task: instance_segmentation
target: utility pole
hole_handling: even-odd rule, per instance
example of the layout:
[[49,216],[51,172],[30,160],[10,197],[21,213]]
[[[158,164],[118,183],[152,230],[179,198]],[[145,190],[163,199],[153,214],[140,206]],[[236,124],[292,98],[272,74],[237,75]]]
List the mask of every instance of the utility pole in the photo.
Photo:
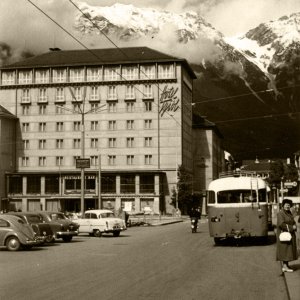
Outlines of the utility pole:
[[[85,131],[84,116],[84,112],[81,112],[81,151],[81,158],[84,159],[85,157]],[[85,170],[83,166],[81,168],[81,204],[80,206],[82,215],[83,217],[84,211],[84,200],[85,182]]]
[[99,154],[98,157],[98,209],[101,209],[102,208],[101,195],[101,154]]

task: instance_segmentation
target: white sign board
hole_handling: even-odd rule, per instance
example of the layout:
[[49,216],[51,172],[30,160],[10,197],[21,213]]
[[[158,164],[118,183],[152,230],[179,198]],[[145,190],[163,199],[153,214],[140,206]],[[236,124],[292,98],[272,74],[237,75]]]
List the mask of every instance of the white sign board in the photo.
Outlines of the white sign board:
[[129,212],[127,211],[132,211],[132,203],[133,202],[129,201],[124,203],[125,205],[123,210]]

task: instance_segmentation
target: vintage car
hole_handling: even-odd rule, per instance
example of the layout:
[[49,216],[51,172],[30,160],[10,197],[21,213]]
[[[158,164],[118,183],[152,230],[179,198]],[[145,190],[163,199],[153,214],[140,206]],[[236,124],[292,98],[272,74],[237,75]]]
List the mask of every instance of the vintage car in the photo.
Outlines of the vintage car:
[[53,231],[50,225],[51,224],[44,223],[40,215],[34,212],[8,212],[7,214],[16,216],[22,218],[24,222],[28,224],[32,227],[36,234],[36,238],[42,243],[46,242],[48,243],[53,241],[54,235]]
[[36,235],[31,226],[27,224],[19,217],[11,215],[4,214],[0,214],[0,246],[5,246],[8,250],[13,251],[18,251],[21,247],[25,249],[29,249],[35,245],[39,245],[41,243],[36,239]]
[[87,210],[81,219],[76,220],[74,221],[80,225],[79,229],[79,233],[87,233],[91,236],[100,237],[104,233],[112,233],[114,237],[118,237],[121,231],[126,230],[126,225],[124,219],[116,218],[114,214],[111,210]]
[[73,236],[77,236],[78,235],[78,231],[79,225],[66,217],[62,212],[42,211],[38,211],[40,212],[36,212],[42,217],[43,222],[50,224],[51,227],[53,231],[54,235],[53,241],[60,238],[65,242],[69,242],[72,240]]

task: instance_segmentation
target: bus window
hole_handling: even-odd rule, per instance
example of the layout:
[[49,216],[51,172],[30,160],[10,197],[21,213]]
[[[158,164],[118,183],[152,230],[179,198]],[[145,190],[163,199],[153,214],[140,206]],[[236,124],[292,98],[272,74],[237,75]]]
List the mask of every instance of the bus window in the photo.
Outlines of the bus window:
[[213,191],[208,191],[207,196],[208,194],[208,204],[214,204],[215,202],[215,192]]

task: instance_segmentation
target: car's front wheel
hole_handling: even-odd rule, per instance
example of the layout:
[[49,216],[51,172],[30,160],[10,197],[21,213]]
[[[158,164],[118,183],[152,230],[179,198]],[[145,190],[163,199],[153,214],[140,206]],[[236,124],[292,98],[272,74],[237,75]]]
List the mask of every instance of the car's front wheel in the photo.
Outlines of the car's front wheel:
[[95,229],[97,230],[94,230],[93,235],[94,233],[94,237],[101,237],[102,235],[101,231],[99,229]]
[[11,237],[7,239],[6,244],[6,248],[10,251],[16,251],[20,249],[21,245],[21,244],[18,238],[16,237]]

